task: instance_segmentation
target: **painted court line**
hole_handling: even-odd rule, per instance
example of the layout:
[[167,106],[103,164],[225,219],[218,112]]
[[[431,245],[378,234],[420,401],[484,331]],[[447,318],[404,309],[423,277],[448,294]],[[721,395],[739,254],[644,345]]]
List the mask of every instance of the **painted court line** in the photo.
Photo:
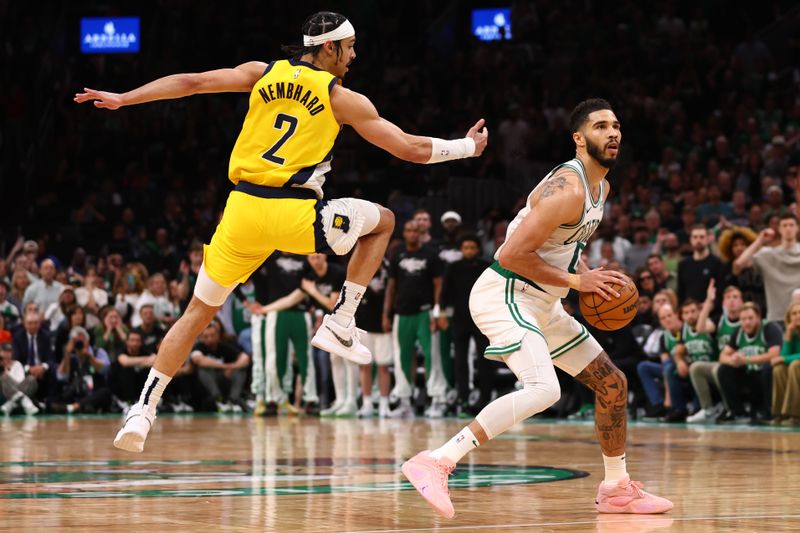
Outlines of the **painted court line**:
[[662,515],[653,515],[653,518],[629,519],[613,519],[558,522],[543,522],[527,523],[463,526],[448,526],[444,524],[438,527],[424,528],[390,529],[366,530],[350,530],[343,533],[398,533],[432,531],[465,530],[480,530],[509,528],[555,526],[606,524],[620,523],[629,524],[650,522],[663,523],[667,521],[682,522],[720,520],[765,519],[777,519],[800,518],[800,514],[788,515],[784,514],[774,515],[735,515],[692,517],[679,517],[673,518],[667,514]]

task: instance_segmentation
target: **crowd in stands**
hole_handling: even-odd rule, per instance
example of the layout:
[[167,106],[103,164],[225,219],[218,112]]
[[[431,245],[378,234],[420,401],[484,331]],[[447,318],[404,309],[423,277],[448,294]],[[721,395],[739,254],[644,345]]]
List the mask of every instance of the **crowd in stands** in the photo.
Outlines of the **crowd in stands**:
[[[383,337],[375,345],[377,369],[354,367],[309,348],[308,339],[340,287],[347,259],[275,255],[235,292],[200,338],[164,396],[166,409],[235,412],[401,416],[470,413],[514,384],[497,364],[477,356],[487,345],[465,312],[469,281],[490,263],[508,223],[546,167],[573,156],[565,121],[570,106],[589,95],[602,95],[612,102],[622,122],[622,159],[609,176],[612,187],[604,221],[584,251],[587,264],[626,271],[636,282],[641,296],[635,323],[617,332],[592,331],[630,381],[632,413],[672,421],[800,421],[800,249],[797,224],[800,177],[800,70],[794,62],[798,40],[781,39],[788,2],[775,2],[771,11],[748,6],[742,15],[752,26],[723,23],[712,3],[685,11],[672,4],[626,2],[610,17],[599,3],[580,4],[587,17],[572,17],[571,3],[514,2],[515,40],[502,43],[476,43],[462,36],[460,10],[418,1],[420,23],[397,29],[392,15],[362,7],[350,15],[359,30],[358,58],[344,83],[370,96],[383,114],[409,131],[448,137],[461,136],[476,112],[487,118],[493,136],[482,159],[424,168],[396,162],[343,130],[325,194],[364,196],[393,208],[398,220],[396,238],[357,315],[359,326],[375,334],[395,332],[396,343]],[[6,66],[39,80],[30,92],[15,80],[4,86],[0,171],[19,180],[2,180],[3,210],[0,268],[0,348],[4,413],[124,411],[136,399],[162,338],[188,304],[203,256],[202,243],[211,236],[229,187],[222,176],[247,103],[243,96],[208,96],[111,112],[73,106],[67,95],[85,85],[122,90],[171,72],[212,68],[251,59],[250,49],[278,52],[274,36],[291,43],[306,13],[292,5],[279,18],[262,16],[256,2],[243,2],[222,14],[198,13],[199,30],[215,34],[214,42],[185,44],[174,30],[188,2],[159,3],[160,20],[145,19],[154,39],[168,39],[173,47],[118,59],[81,57],[59,32],[28,32],[35,19],[21,12],[8,49]],[[418,207],[437,203],[464,213],[472,207],[448,203],[446,182],[461,177],[484,180],[508,195],[506,205],[486,205],[479,219]],[[556,414],[590,413],[591,395],[568,386]],[[609,55],[594,47],[599,27],[609,29]],[[80,13],[65,4],[59,17],[74,21]],[[20,8],[12,3],[2,7],[12,15]]]

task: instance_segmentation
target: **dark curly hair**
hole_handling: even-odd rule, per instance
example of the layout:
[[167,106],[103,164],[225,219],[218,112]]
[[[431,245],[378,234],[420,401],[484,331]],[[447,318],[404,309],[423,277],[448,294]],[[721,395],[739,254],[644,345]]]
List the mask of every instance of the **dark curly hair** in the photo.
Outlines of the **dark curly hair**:
[[[316,36],[329,32],[337,28],[347,20],[343,15],[334,12],[322,11],[314,14],[307,18],[301,27],[302,35]],[[314,57],[318,55],[323,45],[307,46],[302,44],[296,45],[285,45],[281,46],[282,50],[295,60],[299,60],[303,55],[310,54]],[[339,41],[334,41],[333,44],[337,52],[337,61],[341,52],[341,46]]]

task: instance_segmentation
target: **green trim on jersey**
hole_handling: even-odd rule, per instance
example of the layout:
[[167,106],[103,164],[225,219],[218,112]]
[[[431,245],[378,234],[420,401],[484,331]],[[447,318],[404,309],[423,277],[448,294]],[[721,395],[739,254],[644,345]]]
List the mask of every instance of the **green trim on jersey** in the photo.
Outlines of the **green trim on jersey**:
[[665,330],[663,334],[664,342],[666,350],[670,357],[674,359],[674,352],[678,345],[681,344],[681,334],[679,333],[677,337],[672,334],[669,330]]
[[[768,345],[764,333],[764,329],[767,323],[767,320],[762,320],[759,326],[757,333],[752,337],[748,336],[741,327],[736,339],[737,349],[748,359],[754,356],[768,352]],[[757,363],[753,364],[747,363],[747,371],[758,371],[764,363]]]

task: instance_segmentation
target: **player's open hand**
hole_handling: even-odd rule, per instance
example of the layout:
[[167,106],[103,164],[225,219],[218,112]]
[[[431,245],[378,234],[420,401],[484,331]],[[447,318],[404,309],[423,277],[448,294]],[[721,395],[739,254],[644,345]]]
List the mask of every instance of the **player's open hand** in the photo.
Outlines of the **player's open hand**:
[[604,299],[609,300],[613,298],[619,298],[619,293],[610,286],[612,285],[620,285],[625,286],[628,282],[628,277],[621,273],[611,270],[605,270],[602,266],[580,274],[580,292],[593,292],[601,295]]
[[78,103],[83,103],[89,101],[94,101],[95,107],[112,110],[116,110],[124,105],[121,95],[117,93],[98,91],[88,88],[84,88],[85,93],[75,93],[74,101]]
[[467,132],[466,137],[472,138],[475,143],[475,150],[474,157],[477,157],[481,155],[486,147],[488,142],[488,130],[484,125],[486,120],[481,119]]

